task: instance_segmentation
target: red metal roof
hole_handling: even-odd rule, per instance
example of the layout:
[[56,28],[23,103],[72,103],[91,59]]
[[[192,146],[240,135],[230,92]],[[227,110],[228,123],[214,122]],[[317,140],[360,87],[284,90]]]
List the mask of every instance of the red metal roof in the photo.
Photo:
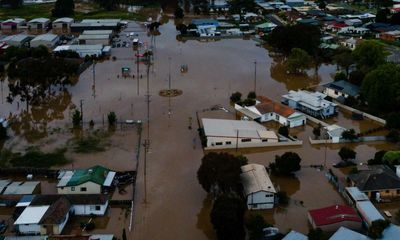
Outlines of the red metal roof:
[[361,219],[357,213],[352,207],[341,205],[334,205],[329,207],[318,209],[310,210],[309,213],[314,222],[316,226],[320,226],[332,224],[345,221],[359,222],[361,223]]
[[332,27],[337,28],[341,28],[349,26],[344,23],[336,23],[332,25],[334,26]]

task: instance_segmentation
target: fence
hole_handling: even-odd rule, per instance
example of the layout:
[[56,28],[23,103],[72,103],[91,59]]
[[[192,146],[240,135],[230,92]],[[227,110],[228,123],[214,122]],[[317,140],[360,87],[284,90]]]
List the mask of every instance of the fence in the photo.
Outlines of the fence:
[[342,104],[336,101],[335,102],[339,107],[348,111],[353,112],[361,113],[363,117],[367,118],[380,124],[385,125],[386,125],[386,120],[383,119],[372,115],[361,111],[348,106]]
[[33,174],[35,176],[45,176],[47,177],[56,179],[57,177],[58,170],[49,169],[41,168],[36,168],[17,167],[13,168],[0,168],[0,175],[3,176],[8,176],[23,175],[25,176],[29,174]]

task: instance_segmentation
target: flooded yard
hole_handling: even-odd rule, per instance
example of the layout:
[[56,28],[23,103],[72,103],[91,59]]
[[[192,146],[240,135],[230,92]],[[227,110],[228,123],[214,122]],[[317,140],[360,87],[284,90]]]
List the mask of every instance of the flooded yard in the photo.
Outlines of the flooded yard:
[[[295,77],[287,75],[284,71],[269,55],[267,49],[257,46],[253,40],[234,39],[211,42],[188,41],[182,42],[176,40],[176,31],[172,20],[160,27],[160,35],[155,37],[147,36],[141,27],[133,23],[120,36],[124,36],[129,31],[138,31],[140,40],[149,46],[153,41],[154,51],[154,64],[150,67],[149,83],[146,78],[146,66],[140,63],[138,75],[135,62],[134,53],[131,48],[112,48],[112,55],[117,59],[96,63],[94,75],[92,66],[82,73],[77,83],[69,88],[50,106],[42,110],[19,115],[24,117],[20,126],[15,131],[15,135],[26,139],[26,142],[38,142],[35,137],[28,141],[26,132],[36,129],[39,137],[52,137],[49,131],[43,129],[60,127],[62,130],[71,125],[71,112],[83,100],[83,118],[85,122],[92,120],[101,127],[109,112],[114,110],[119,120],[140,120],[144,123],[142,141],[148,137],[150,143],[144,170],[144,147],[141,148],[141,155],[136,184],[133,226],[128,238],[137,240],[146,239],[196,239],[216,239],[209,218],[212,201],[198,184],[196,173],[204,154],[198,138],[196,112],[220,104],[232,112],[220,114],[235,119],[233,108],[228,104],[231,93],[238,91],[245,95],[254,89],[254,61],[257,61],[256,90],[258,95],[264,95],[277,101],[289,90],[319,85],[332,81],[332,74],[337,70],[334,65],[322,65],[315,76],[315,70],[309,70],[309,76]],[[323,173],[307,166],[312,165],[326,165],[330,167],[341,160],[337,153],[342,145],[311,145],[307,139],[312,136],[312,127],[308,125],[292,131],[303,141],[302,147],[291,147],[230,150],[235,154],[244,154],[250,162],[267,165],[274,160],[275,156],[291,151],[298,153],[302,159],[303,168],[296,175],[295,179],[274,178],[274,183],[281,189],[287,191],[291,198],[290,204],[286,207],[263,212],[269,222],[274,224],[283,231],[287,231],[289,227],[304,233],[308,233],[307,210],[344,202],[325,178]],[[86,167],[95,163],[118,170],[131,170],[138,140],[136,130],[114,132],[111,147],[104,153],[84,155],[75,155],[74,167]],[[346,144],[357,151],[357,162],[366,162],[376,151],[393,149],[397,146],[384,142],[365,144]],[[121,236],[123,226],[129,224],[120,209],[111,209],[107,226],[96,230],[103,233],[109,232]],[[352,121],[349,114],[340,113],[335,122],[344,127],[363,131],[375,126],[367,121]],[[7,117],[10,113],[18,115],[21,108],[17,102],[10,104],[5,101],[8,92],[6,80],[3,84],[0,114]],[[182,95],[170,98],[159,96],[159,91],[169,87],[169,71],[171,75],[171,88],[182,90]],[[122,67],[129,67],[136,77],[121,78]],[[150,94],[149,125],[147,123],[147,86]],[[181,73],[180,67],[184,64],[188,66],[188,73]],[[193,119],[193,128],[189,129],[189,118]],[[77,225],[72,225],[67,232],[73,232]]]

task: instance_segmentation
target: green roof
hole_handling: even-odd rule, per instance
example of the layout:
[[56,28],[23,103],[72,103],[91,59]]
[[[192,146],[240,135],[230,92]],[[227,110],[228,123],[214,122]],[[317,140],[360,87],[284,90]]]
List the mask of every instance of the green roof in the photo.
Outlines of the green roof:
[[68,181],[67,186],[75,186],[80,185],[86,182],[93,182],[98,184],[101,185],[103,184],[110,170],[101,166],[98,166],[98,165],[85,170],[76,170],[70,180]]

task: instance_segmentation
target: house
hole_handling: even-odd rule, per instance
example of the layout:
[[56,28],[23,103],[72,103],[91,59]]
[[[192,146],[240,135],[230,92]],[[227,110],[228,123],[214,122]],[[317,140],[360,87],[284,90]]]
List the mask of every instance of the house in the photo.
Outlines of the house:
[[395,30],[393,31],[383,32],[380,34],[380,38],[383,40],[389,41],[392,42],[398,41],[400,38],[400,30]]
[[208,26],[213,25],[211,26],[217,27],[219,26],[219,22],[217,20],[213,19],[193,19],[192,22],[192,24],[196,25],[197,27],[202,26]]
[[370,226],[373,221],[380,220],[384,220],[384,218],[371,202],[372,201],[358,201],[356,204],[357,211],[361,214],[360,215],[367,226]]
[[301,111],[314,117],[323,119],[331,117],[337,114],[337,104],[333,103],[329,101],[325,100],[326,95],[318,92],[312,92],[301,90],[295,91],[291,90],[288,94],[282,96],[282,103],[290,107]]
[[371,199],[379,201],[382,199],[400,197],[400,179],[398,175],[388,167],[384,165],[374,165],[372,166],[368,166],[366,170],[360,170],[358,173],[349,175],[348,177],[351,181],[351,185],[357,187],[360,191],[364,193]]
[[50,19],[46,18],[37,18],[30,20],[27,25],[28,25],[28,29],[34,30],[33,29],[41,30],[46,29],[49,25],[50,23]]
[[255,26],[255,29],[260,32],[271,32],[276,26],[277,28],[277,25],[271,22],[264,22],[266,23],[259,24]]
[[265,127],[253,121],[230,120],[216,119],[211,119],[203,118],[202,123],[207,143],[206,144],[206,149],[214,149],[235,148],[258,147],[263,147],[267,146],[271,143],[277,143],[279,139],[275,132],[267,130]]
[[40,182],[36,181],[27,181],[25,182],[13,182],[6,186],[5,190],[3,191],[3,195],[22,195],[31,194],[40,193]]
[[1,40],[1,41],[6,43],[11,46],[18,47],[20,47],[27,46],[30,41],[32,38],[27,35],[23,34],[19,34],[17,35],[11,35],[6,37],[2,39]]
[[346,129],[344,128],[335,124],[331,125],[330,125],[323,128],[324,136],[325,134],[325,139],[329,139],[332,140],[332,143],[339,143],[342,138],[342,133],[348,129]]
[[112,184],[116,172],[110,170],[101,166],[95,166],[88,169],[71,170],[67,171],[62,171],[59,175],[59,183],[57,184],[57,188],[58,194],[99,194],[103,192],[109,188]]
[[287,5],[293,8],[293,7],[297,7],[304,6],[304,0],[286,0],[285,3],[286,1],[286,5]]
[[62,30],[64,31],[69,30],[71,25],[74,21],[74,19],[72,18],[66,17],[62,17],[64,18],[59,18],[54,21],[53,20],[52,26],[54,30]]
[[240,175],[244,190],[244,194],[246,197],[246,201],[248,209],[252,210],[261,209],[270,209],[274,207],[276,191],[272,182],[270,179],[265,167],[263,165],[255,164],[248,164],[241,167],[242,174]]
[[292,230],[281,240],[308,240],[308,237],[305,235],[296,231]]
[[104,53],[104,51],[107,46],[103,46],[102,44],[98,44],[96,45],[65,45],[57,46],[53,51],[53,52],[72,51],[78,53],[80,57],[84,58],[86,56],[94,56],[92,55],[98,56],[102,56]]
[[71,206],[69,202],[65,197],[60,197],[57,201],[50,205],[41,205],[29,206],[25,208],[21,214],[14,223],[15,228],[18,233],[25,235],[45,235],[60,234],[64,228],[70,216]]
[[344,226],[351,229],[361,229],[362,225],[362,221],[356,211],[351,207],[343,205],[333,205],[325,208],[310,210],[308,213],[308,218],[310,223],[314,229],[320,228],[324,231],[331,232],[337,231],[340,227]]
[[340,44],[352,50],[354,50],[356,47],[357,46],[364,40],[362,39],[360,39],[351,37],[351,38],[345,40],[340,42]]
[[364,235],[349,229],[345,227],[341,227],[328,239],[331,240],[367,240],[371,240],[370,238]]
[[109,202],[109,196],[102,194],[71,194],[67,195],[37,195],[33,198],[29,204],[29,206],[51,205],[56,202],[61,198],[66,198],[71,206],[70,212],[76,215],[81,216],[90,216],[88,215],[104,216],[108,208]]
[[351,97],[355,98],[359,96],[360,92],[360,87],[357,86],[349,82],[344,80],[339,80],[341,81],[336,81],[328,83],[322,86],[324,87],[323,93],[332,98],[336,99],[341,102],[344,102],[344,99]]
[[12,18],[14,19],[9,19],[1,23],[1,29],[4,30],[15,30],[22,26],[24,26],[26,24],[26,20],[22,18]]
[[41,45],[45,46],[50,49],[51,49],[57,45],[59,41],[59,36],[54,34],[43,34],[37,36],[33,39],[30,42],[30,47],[38,47]]
[[298,112],[291,108],[287,106],[280,103],[275,102],[268,98],[264,96],[258,96],[256,102],[255,106],[244,107],[238,106],[240,105],[235,105],[235,109],[244,114],[250,118],[262,122],[275,121],[285,126],[294,127],[302,126],[306,124],[306,116],[302,113]]
[[355,206],[357,202],[362,201],[369,201],[369,199],[367,195],[359,190],[357,187],[346,187],[344,196],[347,201],[352,205]]
[[79,43],[80,44],[84,44],[95,45],[100,44],[105,45],[109,45],[110,43],[110,38],[111,40],[110,34],[82,34],[78,37]]

